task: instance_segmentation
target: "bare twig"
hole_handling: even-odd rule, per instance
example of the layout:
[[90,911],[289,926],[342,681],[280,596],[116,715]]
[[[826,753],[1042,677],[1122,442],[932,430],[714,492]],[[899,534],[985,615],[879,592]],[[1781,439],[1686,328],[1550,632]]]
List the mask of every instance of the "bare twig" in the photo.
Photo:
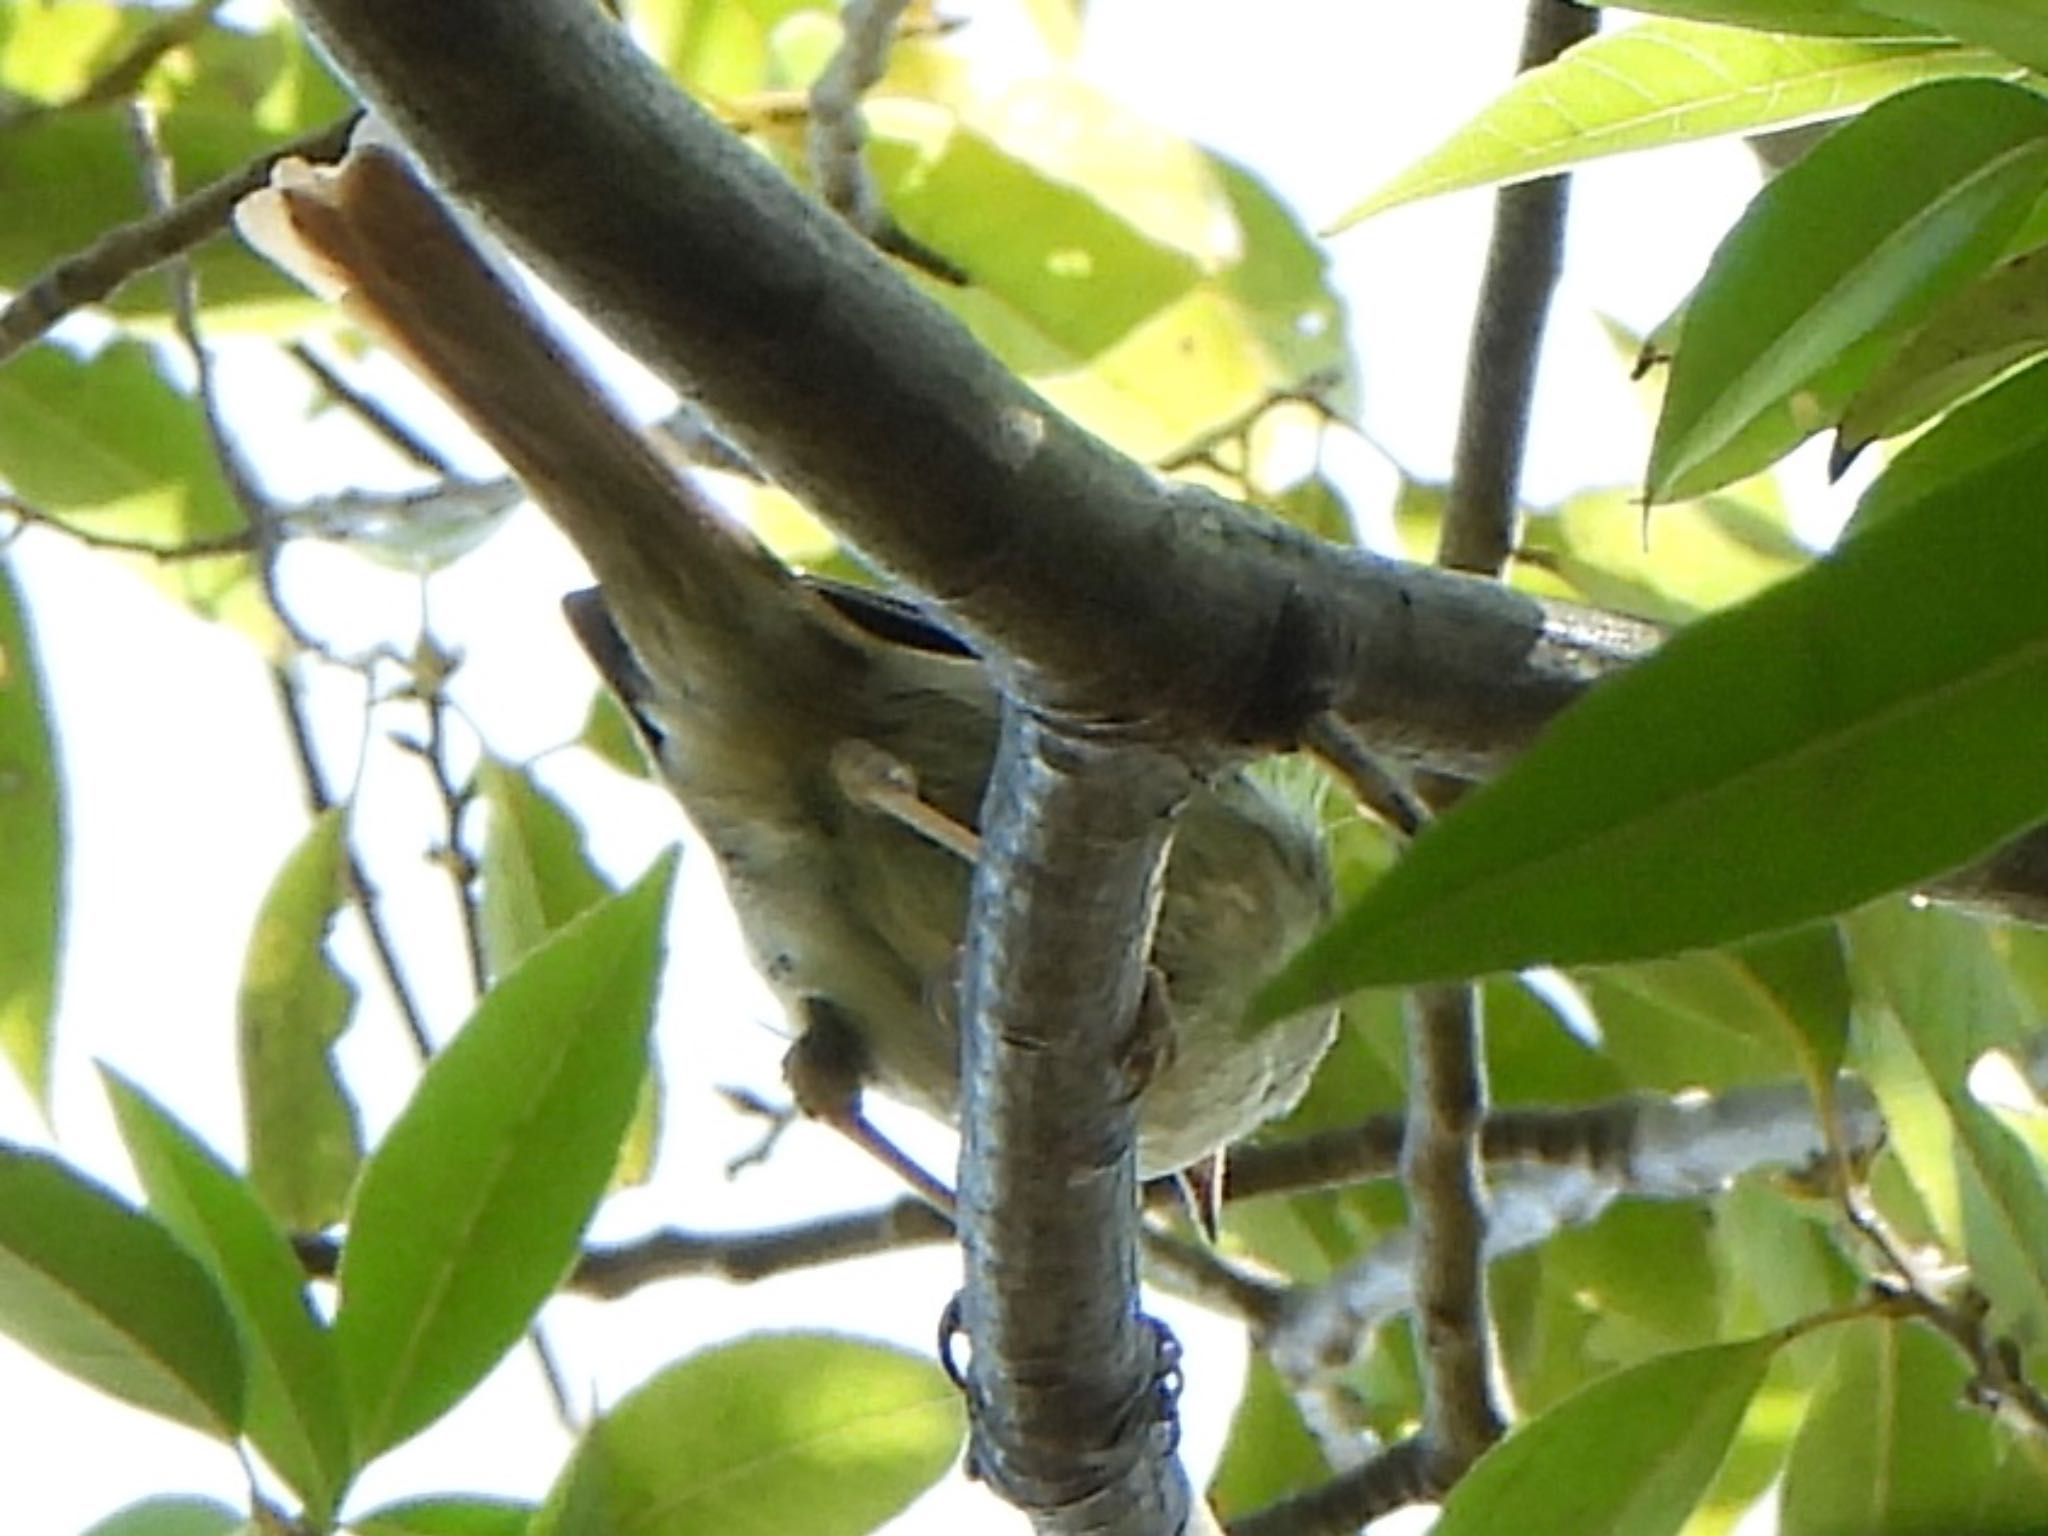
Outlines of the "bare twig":
[[1432,1471],[1430,1449],[1418,1438],[1401,1441],[1379,1455],[1309,1491],[1283,1500],[1229,1524],[1230,1536],[1351,1536],[1373,1520],[1393,1511],[1437,1496],[1444,1490]]
[[[1496,197],[1493,230],[1467,358],[1464,400],[1459,423],[1450,496],[1440,537],[1438,560],[1444,567],[1498,575],[1516,544],[1517,500],[1536,372],[1549,305],[1562,265],[1570,178],[1555,176],[1503,189]],[[1563,0],[1530,0],[1525,16],[1520,70],[1541,66],[1597,30],[1598,12]]]
[[886,209],[861,156],[866,133],[861,117],[861,96],[881,79],[887,67],[888,52],[909,0],[848,0],[842,11],[843,42],[810,92],[809,152],[818,190],[823,200],[880,249],[956,286],[970,280],[963,270],[903,231]]
[[357,117],[353,115],[282,145],[173,204],[106,233],[84,250],[63,258],[29,281],[0,312],[0,362],[20,351],[73,311],[108,298],[131,280],[153,270],[225,228],[234,203],[264,183],[275,161],[286,156],[332,158],[342,153]]
[[442,479],[453,479],[456,472],[447,457],[377,400],[355,387],[338,369],[302,340],[289,344],[287,352],[329,396],[356,417],[398,453],[419,468]]

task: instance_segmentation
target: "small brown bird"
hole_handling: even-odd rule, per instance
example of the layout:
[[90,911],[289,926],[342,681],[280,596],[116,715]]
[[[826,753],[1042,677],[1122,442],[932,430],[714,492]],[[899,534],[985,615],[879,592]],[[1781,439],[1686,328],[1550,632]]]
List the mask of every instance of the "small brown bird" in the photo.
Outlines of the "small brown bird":
[[[966,913],[976,820],[995,750],[999,703],[987,670],[966,647],[906,603],[795,576],[715,508],[605,397],[398,154],[361,145],[334,171],[288,165],[237,214],[245,236],[302,279],[329,292],[457,406],[585,555],[600,589],[570,600],[571,621],[612,689],[635,718],[665,780],[714,853],[757,964],[801,1031],[791,1066],[800,1099],[821,1044],[859,1079],[950,1120],[959,1081],[954,977]],[[1200,785],[1181,812],[1152,953],[1172,1031],[1139,1097],[1140,1169],[1148,1175],[1182,1169],[1244,1136],[1297,1101],[1330,1039],[1334,1016],[1319,1010],[1249,1033],[1241,1022],[1253,988],[1314,930],[1328,905],[1327,876],[1314,826],[1248,777],[1233,772]]]

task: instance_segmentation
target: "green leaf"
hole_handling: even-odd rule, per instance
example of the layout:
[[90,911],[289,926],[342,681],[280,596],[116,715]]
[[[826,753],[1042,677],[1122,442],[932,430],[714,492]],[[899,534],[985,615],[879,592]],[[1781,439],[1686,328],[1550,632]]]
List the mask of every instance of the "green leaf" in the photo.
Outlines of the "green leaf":
[[1218,1518],[1227,1521],[1265,1506],[1286,1495],[1325,1482],[1331,1470],[1314,1436],[1303,1422],[1299,1406],[1265,1353],[1254,1349],[1249,1359],[1246,1387],[1233,1418],[1228,1439],[1207,1493]]
[[212,1273],[239,1329],[248,1369],[245,1433],[303,1502],[315,1524],[331,1518],[353,1473],[340,1371],[330,1338],[316,1318],[306,1291],[306,1277],[291,1247],[248,1185],[164,1108],[134,1085],[103,1066],[102,1071],[124,1141],[157,1216]]
[[537,1536],[692,1536],[705,1531],[802,1531],[807,1536],[853,1536],[873,1530],[905,1507],[948,1469],[961,1445],[965,1418],[958,1392],[930,1361],[894,1349],[830,1335],[755,1335],[696,1355],[661,1372],[593,1424],[532,1529]]
[[351,1521],[349,1528],[357,1536],[524,1536],[535,1511],[532,1504],[480,1497],[440,1497],[409,1500],[382,1507]]
[[1714,457],[1772,413],[1790,408],[1808,433],[1828,424],[1829,401],[1800,402],[1825,374],[1832,390],[1851,387],[1881,362],[1895,335],[1995,259],[2048,182],[2048,103],[2028,90],[1988,80],[1954,80],[1922,86],[1881,102],[1833,134],[1764,188],[1716,252],[1686,314],[1645,478],[1650,499],[1664,501],[1712,488],[1697,473],[1712,461],[1721,481],[1759,465],[1732,465]]
[[1919,38],[1857,42],[1770,35],[1679,20],[1663,20],[1596,37],[1569,50],[1555,61],[1517,76],[1498,98],[1439,147],[1342,215],[1338,231],[1401,204],[1456,191],[1522,181],[1607,156],[1844,115],[1857,107],[1931,79],[2010,72],[2009,62],[1986,51],[1959,49]]
[[624,893],[590,910],[556,933],[492,991],[448,1048],[433,1062],[403,1113],[366,1165],[354,1203],[341,1265],[341,1304],[334,1331],[342,1357],[358,1454],[367,1457],[421,1430],[469,1391],[518,1337],[576,1259],[578,1241],[613,1168],[646,1063],[666,904],[676,861],[671,853]]
[[1601,1379],[1519,1428],[1480,1459],[1446,1499],[1434,1536],[1513,1530],[1520,1536],[1587,1536],[1660,1536],[1678,1531],[1710,1485],[1779,1343],[1775,1337],[1671,1353]]
[[1866,0],[1871,9],[1967,41],[1998,50],[2007,57],[2036,70],[2048,67],[2048,8],[2038,0]]
[[1941,911],[1915,911],[1896,901],[1859,913],[1846,925],[1859,994],[1856,1067],[1870,1083],[1885,1113],[1890,1141],[1945,1242],[1970,1264],[1976,1284],[2001,1312],[2001,1324],[2032,1340],[2048,1337],[2048,1191],[2029,1152],[1969,1090],[1967,1076],[1984,1052],[2015,1046],[2033,1027],[1983,929],[1968,919]]
[[0,1144],[0,1329],[63,1371],[128,1403],[224,1439],[233,1439],[242,1421],[243,1363],[234,1324],[210,1276],[161,1226],[53,1157]]
[[526,770],[488,757],[478,768],[477,787],[489,814],[481,861],[480,915],[487,966],[492,977],[502,976],[553,931],[612,892],[588,860],[580,827],[555,798],[543,792]]
[[321,816],[284,863],[263,900],[245,958],[238,1007],[238,1046],[251,1183],[271,1215],[288,1231],[317,1231],[340,1221],[361,1159],[361,1135],[356,1112],[333,1059],[334,1046],[349,1025],[357,999],[355,986],[335,965],[326,945],[335,915],[345,899],[346,823],[338,808]]
[[1282,203],[1243,169],[1143,122],[1076,79],[1053,78],[1023,84],[975,107],[972,122],[927,102],[873,101],[871,163],[894,216],[913,234],[971,272],[973,285],[934,293],[979,339],[1063,410],[1139,458],[1156,461],[1314,374],[1344,380],[1331,404],[1342,410],[1353,373],[1342,306],[1329,285],[1326,257]]
[[2048,784],[2035,768],[2048,751],[2048,615],[2036,579],[2048,565],[2048,519],[2038,515],[2039,479],[2023,467],[1997,466],[1850,541],[1797,577],[1677,634],[1655,655],[1595,689],[1562,715],[1512,769],[1427,829],[1402,861],[1293,960],[1259,999],[1259,1016],[1270,1018],[1365,985],[1406,985],[1540,963],[1571,965],[1645,958],[1789,927],[1953,868],[2048,813]]
[[1831,1369],[1816,1394],[1792,1451],[1781,1496],[1779,1532],[1784,1536],[1912,1536],[1935,1531],[1977,1531],[1975,1516],[1999,1458],[1993,1420],[1964,1403],[1969,1368],[1943,1339],[1915,1324],[1865,1320],[1840,1325]]
[[600,688],[593,692],[591,704],[575,741],[614,769],[630,777],[646,780],[652,777],[646,750],[625,709],[608,689]]
[[83,1536],[235,1536],[246,1529],[243,1515],[230,1507],[210,1499],[184,1495],[162,1495],[138,1501],[94,1524]]
[[8,561],[0,557],[0,849],[0,933],[8,937],[0,947],[0,1051],[45,1112],[49,1106],[52,1037],[65,891],[66,824],[63,785],[35,644],[24,603]]
[[[1870,5],[1843,0],[1626,0],[1626,10],[1767,31],[1806,35],[1873,37],[1892,35],[1921,37],[1926,30],[1877,13]],[[1604,7],[1610,0],[1595,0]]]
[[2033,464],[2035,474],[2048,473],[2048,362],[2030,367],[1950,413],[1948,417],[1906,447],[1862,496],[1844,537],[1854,536],[1933,497],[1950,504],[1965,494],[1961,483],[1982,470],[2003,466],[2018,474]]
[[1946,300],[1847,404],[1838,428],[1832,461],[1838,470],[1872,441],[1902,433],[2048,347],[2048,249],[2037,248],[2004,263]]
[[[12,359],[0,371],[0,475],[23,500],[87,532],[171,547],[239,534],[244,522],[218,469],[197,403],[169,386],[140,342],[115,342],[88,362],[47,344]],[[246,556],[232,555],[152,567],[152,575],[199,611],[268,634],[271,624]],[[0,135],[0,185],[13,186],[4,169],[6,135]],[[20,217],[11,200],[3,229]]]

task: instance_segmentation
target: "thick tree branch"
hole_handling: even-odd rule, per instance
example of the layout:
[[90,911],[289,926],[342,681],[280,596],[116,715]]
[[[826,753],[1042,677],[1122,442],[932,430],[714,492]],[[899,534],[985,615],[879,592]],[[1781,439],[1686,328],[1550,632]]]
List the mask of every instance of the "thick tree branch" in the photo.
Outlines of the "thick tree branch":
[[1137,1309],[1136,1096],[1157,1043],[1137,1039],[1149,941],[1172,812],[1190,785],[1185,768],[1169,757],[1072,741],[1016,707],[1008,711],[984,823],[962,987],[962,1154],[958,1201],[966,1276],[958,1314],[974,1350],[964,1378],[974,1425],[970,1465],[1045,1531],[1177,1533],[1186,1519],[1190,1493],[1177,1459],[1171,1343]]

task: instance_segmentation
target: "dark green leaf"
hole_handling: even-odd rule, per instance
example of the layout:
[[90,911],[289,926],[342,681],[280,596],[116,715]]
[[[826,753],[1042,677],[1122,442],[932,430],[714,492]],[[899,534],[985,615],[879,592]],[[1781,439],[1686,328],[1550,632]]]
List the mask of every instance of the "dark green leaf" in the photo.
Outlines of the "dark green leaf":
[[368,1456],[422,1429],[468,1392],[517,1338],[575,1260],[578,1242],[616,1160],[645,1067],[667,897],[675,868],[670,854],[625,892],[585,913],[552,936],[488,995],[469,1023],[430,1067],[407,1107],[363,1170],[342,1259],[340,1309],[336,1324],[359,1456]]
[[2048,68],[2048,9],[2037,0],[1861,0],[1870,9],[1967,41],[1995,49],[2010,59],[2037,70]]
[[892,1349],[832,1335],[754,1335],[675,1364],[632,1393],[591,1427],[534,1527],[535,1536],[686,1536],[709,1531],[802,1531],[807,1536],[860,1536],[898,1513],[945,1472],[959,1450],[965,1421],[959,1393],[930,1361]]
[[354,1472],[339,1368],[330,1338],[314,1315],[297,1257],[252,1190],[161,1105],[109,1069],[102,1068],[120,1128],[155,1215],[210,1269],[240,1330],[248,1371],[246,1434],[319,1522],[331,1517]]
[[2048,568],[2048,519],[2038,515],[2039,480],[2001,465],[1852,540],[1796,578],[1677,634],[1657,654],[1594,690],[1557,720],[1515,767],[1426,830],[1403,861],[1296,958],[1260,999],[1261,1016],[1276,1016],[1362,986],[1413,984],[1541,963],[1584,964],[1661,955],[1788,927],[1953,868],[2048,813],[2048,783],[2036,769],[2048,750],[2048,605],[2039,601],[2038,572]]
[[1848,403],[1838,429],[1832,461],[1841,466],[1870,442],[1908,430],[2022,362],[2048,349],[2048,249],[2037,249],[2007,261],[1944,301]]
[[1518,1428],[1479,1461],[1446,1499],[1434,1536],[1466,1536],[1512,1530],[1520,1536],[1588,1536],[1658,1536],[1678,1532],[1712,1482],[1778,1344],[1774,1337],[1672,1353],[1602,1379]]
[[66,837],[63,785],[34,642],[25,607],[8,562],[0,558],[0,847],[7,851],[0,863],[0,965],[0,1050],[37,1102],[47,1110],[61,924],[64,904]]
[[232,1439],[241,1426],[244,1366],[234,1324],[210,1276],[161,1226],[53,1157],[0,1145],[0,1328],[58,1368],[128,1403],[225,1439]]
[[1721,451],[1771,414],[1789,409],[1807,433],[1830,424],[1832,403],[1811,398],[1814,382],[1828,375],[1830,393],[1852,389],[1882,361],[1900,333],[1996,258],[2048,182],[2048,101],[2018,87],[1987,80],[1950,80],[1887,98],[1833,134],[1764,188],[1717,251],[1687,310],[1646,474],[1649,497],[1664,502],[1712,488],[1699,472],[1712,463],[1718,484],[1760,464],[1729,464]]
[[141,1500],[94,1524],[83,1536],[236,1536],[247,1529],[242,1515],[222,1503],[196,1496],[164,1495]]
[[1845,537],[1854,535],[1933,495],[1957,496],[1960,483],[1980,470],[2009,461],[2015,472],[2048,475],[2048,362],[2025,369],[1978,398],[1959,407],[1934,428],[1908,445],[1861,498]]
[[336,967],[326,946],[331,926],[345,897],[346,823],[337,809],[320,817],[288,858],[267,893],[249,941],[238,1004],[238,1044],[251,1184],[273,1217],[287,1231],[317,1231],[340,1221],[361,1157],[361,1136],[355,1110],[331,1053],[350,1022],[358,996],[352,982]]
[[526,1503],[478,1497],[441,1497],[409,1500],[382,1507],[351,1521],[349,1527],[356,1536],[524,1536],[535,1509]]
[[1912,85],[1948,76],[1986,75],[2010,68],[1998,55],[1911,38],[1850,41],[1759,34],[1681,20],[1660,20],[1601,36],[1572,48],[1554,62],[1523,73],[1452,138],[1347,212],[1335,226],[1340,230],[1392,207],[1453,191],[1521,181],[1599,158],[1834,116]]

